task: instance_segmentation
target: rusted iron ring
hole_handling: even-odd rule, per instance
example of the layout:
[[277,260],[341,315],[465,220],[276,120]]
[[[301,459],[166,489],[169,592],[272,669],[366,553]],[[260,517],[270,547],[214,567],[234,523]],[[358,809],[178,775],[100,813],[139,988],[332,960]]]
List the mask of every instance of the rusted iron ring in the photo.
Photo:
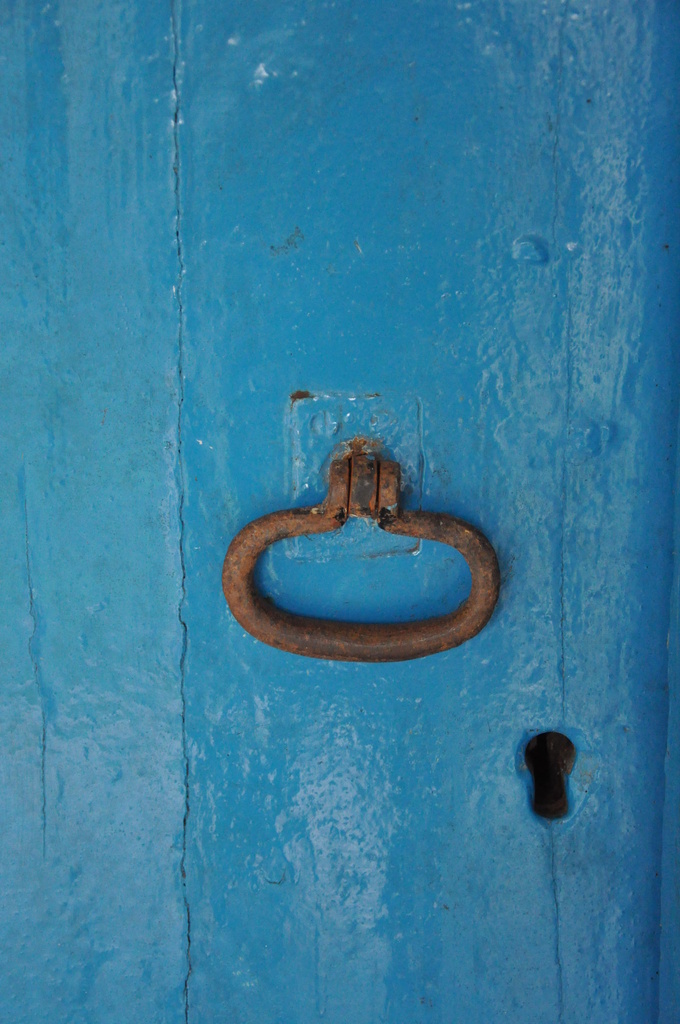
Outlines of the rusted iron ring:
[[[489,621],[499,595],[500,575],[494,548],[480,531],[462,520],[446,514],[420,511],[403,511],[399,506],[399,465],[357,454],[331,463],[329,493],[323,505],[275,512],[252,521],[239,532],[230,545],[223,564],[222,581],[225,598],[235,618],[248,633],[271,646],[307,657],[354,662],[392,662],[419,658],[455,647],[478,634]],[[470,595],[453,613],[413,622],[395,623],[366,623],[344,622],[296,615],[277,607],[259,593],[253,579],[257,560],[271,544],[296,536],[329,533],[342,528],[349,515],[368,516],[377,519],[380,527],[390,533],[439,542],[455,548],[464,556],[472,575]]]

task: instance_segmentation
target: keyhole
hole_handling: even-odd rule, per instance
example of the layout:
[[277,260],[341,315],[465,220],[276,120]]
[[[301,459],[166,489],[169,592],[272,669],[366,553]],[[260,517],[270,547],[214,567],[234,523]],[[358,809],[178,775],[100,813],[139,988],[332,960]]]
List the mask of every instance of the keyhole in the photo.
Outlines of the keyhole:
[[574,744],[564,735],[558,732],[550,731],[535,736],[528,743],[525,750],[525,761],[532,775],[534,783],[533,806],[535,813],[548,819],[555,819],[565,816],[568,810],[568,800],[565,777],[571,773],[576,755]]

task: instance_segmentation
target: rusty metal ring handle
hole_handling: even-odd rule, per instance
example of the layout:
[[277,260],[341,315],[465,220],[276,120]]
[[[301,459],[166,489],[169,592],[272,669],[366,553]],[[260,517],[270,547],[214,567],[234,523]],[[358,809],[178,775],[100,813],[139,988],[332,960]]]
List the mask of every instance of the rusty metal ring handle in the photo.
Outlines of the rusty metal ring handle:
[[[455,647],[478,634],[490,619],[498,597],[500,582],[498,563],[493,547],[479,530],[460,519],[446,514],[403,510],[399,507],[399,464],[380,460],[359,453],[331,463],[329,491],[323,505],[275,512],[256,519],[243,528],[231,542],[224,561],[222,577],[224,595],[235,618],[246,631],[267,644],[289,652],[314,658],[363,662],[391,662],[419,658]],[[259,593],[254,581],[255,564],[267,548],[278,541],[302,535],[328,533],[340,529],[350,515],[375,517],[381,528],[390,533],[441,542],[457,549],[470,567],[472,579],[470,595],[453,613],[427,619],[400,623],[359,623],[329,620],[297,615],[279,608]]]

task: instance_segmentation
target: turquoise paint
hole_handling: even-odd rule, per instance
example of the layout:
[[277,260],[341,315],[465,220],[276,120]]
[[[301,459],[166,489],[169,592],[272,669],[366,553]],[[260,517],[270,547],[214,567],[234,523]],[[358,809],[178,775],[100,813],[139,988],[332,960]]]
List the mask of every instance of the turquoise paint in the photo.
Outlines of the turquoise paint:
[[6,5],[0,20],[3,288],[0,370],[3,406],[1,514],[3,544],[2,685],[2,947],[5,953],[0,1020],[17,1022],[182,1021],[186,929],[179,878],[184,799],[181,774],[178,602],[181,588],[177,516],[177,313],[173,295],[177,269],[172,163],[172,56],[168,12],[138,6],[93,3],[73,5]]
[[[182,8],[92,2],[78,6],[13,5],[0,21],[3,288],[2,629],[3,1021],[251,1021],[270,1024],[487,1021],[641,1022],[677,1020],[677,650],[666,648],[671,612],[678,372],[677,139],[672,130],[680,26],[674,5],[522,3],[355,5],[185,3]],[[402,432],[416,476],[409,502],[459,514],[480,526],[497,548],[504,577],[500,603],[490,625],[464,648],[416,663],[390,666],[322,664],[275,652],[244,635],[227,611],[218,581],[228,540],[254,515],[318,499],[336,404],[369,419],[379,394],[377,430]],[[348,536],[273,552],[262,568],[262,585],[291,608],[386,618],[436,612],[465,592],[465,569],[430,546],[398,552],[354,523]],[[577,745],[569,817],[551,826],[533,816],[521,752],[530,734],[546,728],[563,729]]]

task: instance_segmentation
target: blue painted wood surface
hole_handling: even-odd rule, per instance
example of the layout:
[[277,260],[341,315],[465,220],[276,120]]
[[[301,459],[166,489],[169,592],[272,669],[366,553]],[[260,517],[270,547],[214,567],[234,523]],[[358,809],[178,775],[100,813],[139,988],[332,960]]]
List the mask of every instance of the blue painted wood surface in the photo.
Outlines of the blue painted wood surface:
[[[0,16],[2,208],[2,618],[1,898],[4,959],[0,1020],[35,1022],[237,1021],[270,1024],[519,1021],[670,1024],[680,1017],[677,982],[679,810],[677,596],[673,567],[678,395],[678,147],[672,115],[677,95],[680,19],[673,3],[500,2],[183,4],[91,3],[9,5]],[[314,461],[337,440],[334,408],[402,434],[416,470],[410,503],[460,514],[483,528],[498,550],[504,580],[498,609],[486,630],[463,648],[416,663],[387,666],[323,664],[276,652],[242,634],[220,594],[220,566],[230,537],[255,515],[321,497]],[[431,547],[361,556],[360,535],[275,552],[262,568],[262,585],[292,608],[386,619],[440,611],[464,592],[465,571]],[[551,825],[533,816],[522,748],[535,730],[562,729],[577,744],[569,817]]]

